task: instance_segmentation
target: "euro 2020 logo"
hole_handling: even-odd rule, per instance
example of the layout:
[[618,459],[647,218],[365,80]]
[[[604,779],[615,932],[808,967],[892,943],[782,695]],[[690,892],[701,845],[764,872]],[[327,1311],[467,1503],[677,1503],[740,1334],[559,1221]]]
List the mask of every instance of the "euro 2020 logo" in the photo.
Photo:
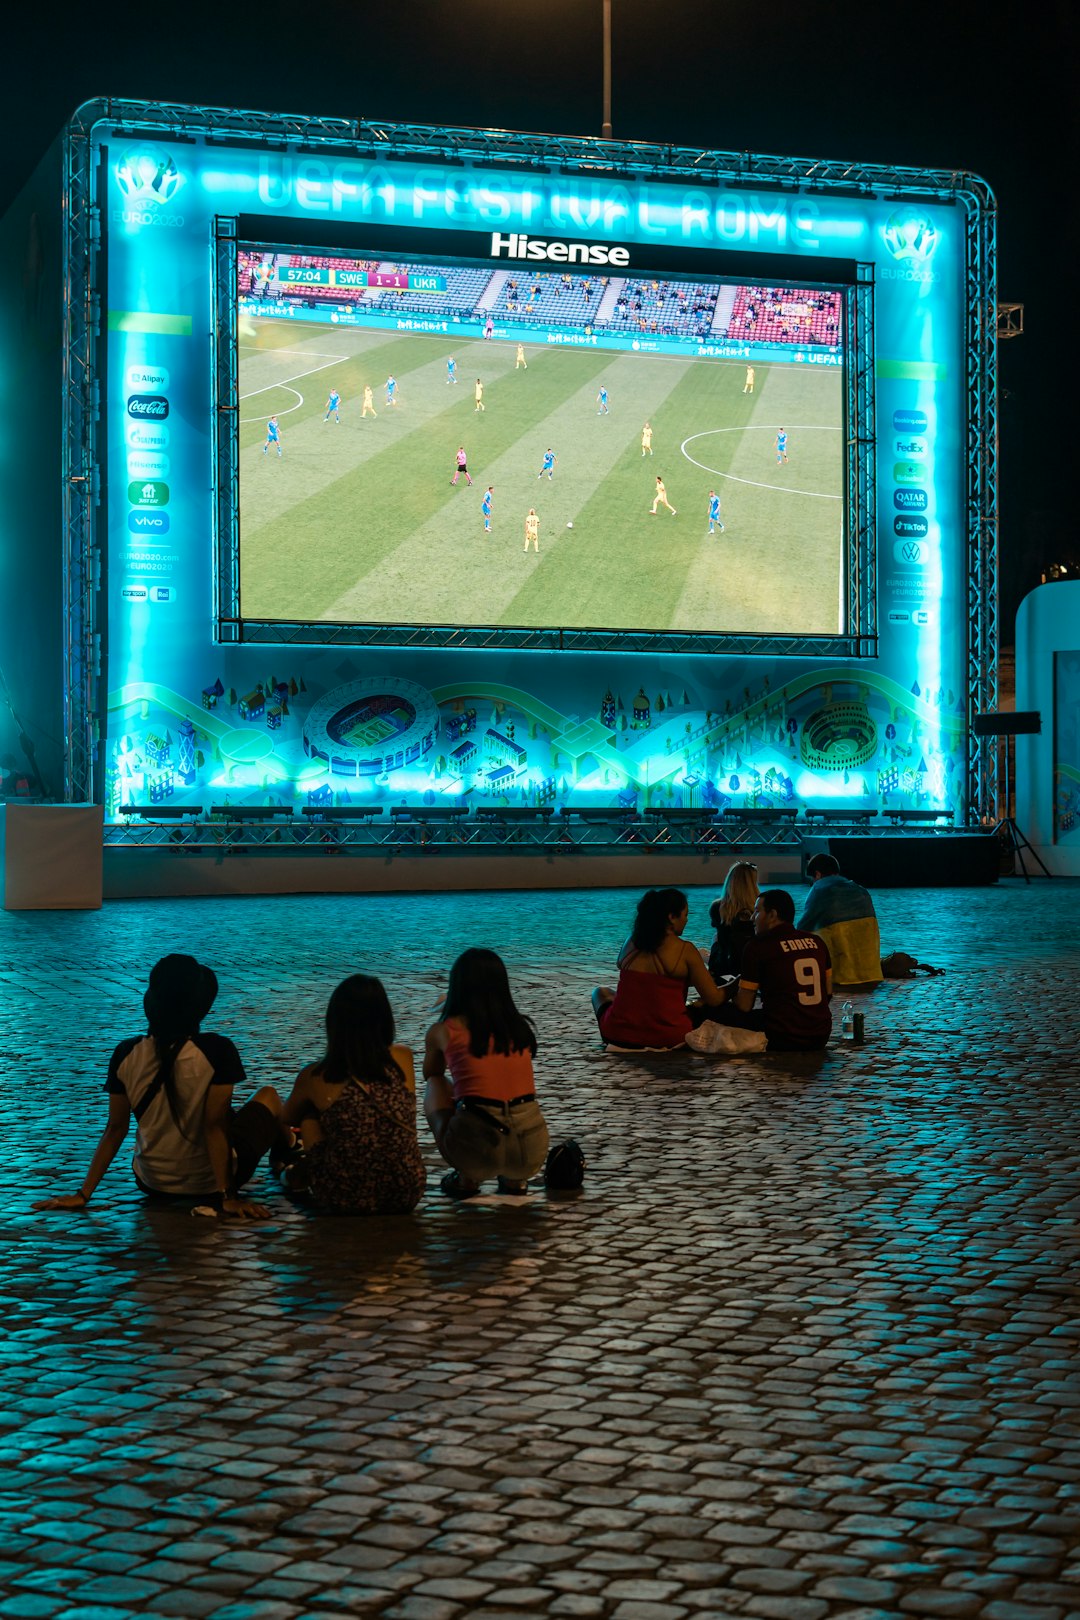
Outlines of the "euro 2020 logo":
[[908,207],[895,211],[886,222],[883,232],[884,243],[892,257],[901,263],[916,267],[926,266],[936,250],[939,240],[937,228],[927,216],[916,209]]
[[122,155],[116,166],[116,180],[128,203],[137,208],[165,207],[171,204],[183,183],[183,179],[170,155],[163,152],[155,153],[149,150],[132,150]]

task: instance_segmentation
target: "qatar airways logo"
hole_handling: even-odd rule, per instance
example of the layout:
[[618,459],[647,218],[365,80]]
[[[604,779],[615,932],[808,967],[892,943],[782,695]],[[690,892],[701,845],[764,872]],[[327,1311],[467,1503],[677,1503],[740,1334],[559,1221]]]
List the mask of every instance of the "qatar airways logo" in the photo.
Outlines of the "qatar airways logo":
[[523,233],[511,232],[505,235],[493,231],[491,239],[491,256],[560,263],[626,267],[629,263],[629,251],[623,247],[591,243],[550,241],[543,239],[534,239]]

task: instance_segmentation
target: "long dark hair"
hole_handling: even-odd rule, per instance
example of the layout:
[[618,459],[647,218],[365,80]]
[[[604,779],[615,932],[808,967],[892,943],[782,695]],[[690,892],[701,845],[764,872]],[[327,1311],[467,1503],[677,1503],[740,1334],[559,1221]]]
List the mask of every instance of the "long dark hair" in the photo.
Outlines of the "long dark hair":
[[390,1050],[396,1036],[394,1017],[383,983],[374,976],[354,974],[339,984],[330,997],[325,1018],[327,1045],[325,1054],[317,1070],[327,1084],[340,1084],[351,1078],[365,1082],[377,1082],[395,1077],[405,1078]]
[[657,951],[667,934],[670,919],[679,914],[687,907],[687,896],[681,891],[674,888],[648,890],[639,902],[631,932],[631,940],[637,950],[650,953]]
[[218,982],[214,972],[189,955],[173,954],[159,960],[151,970],[143,1003],[148,1022],[149,1035],[153,1039],[163,1090],[174,1122],[186,1140],[190,1140],[180,1125],[180,1105],[176,1090],[175,1063],[180,1052],[190,1037],[198,1033],[202,1020],[210,1010],[217,996]]
[[533,1021],[518,1011],[513,999],[504,962],[495,952],[482,948],[472,948],[461,954],[451,968],[447,995],[443,1009],[443,1018],[458,1017],[468,1026],[470,1051],[477,1057],[487,1056],[490,1050],[504,1054],[514,1051],[527,1051],[534,1056],[538,1047]]

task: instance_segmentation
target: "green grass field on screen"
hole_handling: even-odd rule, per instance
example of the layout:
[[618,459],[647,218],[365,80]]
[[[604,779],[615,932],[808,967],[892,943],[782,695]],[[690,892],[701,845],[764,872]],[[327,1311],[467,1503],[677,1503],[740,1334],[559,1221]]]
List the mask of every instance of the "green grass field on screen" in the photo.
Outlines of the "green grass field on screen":
[[[246,619],[369,624],[551,627],[831,635],[840,631],[843,548],[842,368],[755,360],[756,392],[744,395],[744,363],[526,344],[527,369],[515,369],[516,343],[489,341],[244,318],[239,339],[241,612]],[[524,552],[524,520],[531,505],[540,517],[540,550]],[[659,472],[678,515],[649,514]],[[709,489],[719,492],[725,533],[708,537]],[[451,486],[458,446],[464,444],[473,485]],[[282,456],[262,450],[271,413],[280,421]],[[484,534],[481,500],[488,484],[494,485],[493,532]],[[341,422],[323,420],[331,387],[341,392]],[[548,446],[558,457],[553,481],[537,478]],[[775,439],[780,426],[788,432],[788,462],[777,465]],[[360,417],[364,384],[372,386],[376,418]],[[641,456],[641,429],[647,420],[653,427],[653,456]],[[384,384],[391,372],[397,379],[397,405],[387,407]],[[609,415],[597,415],[600,383],[608,386]],[[483,378],[485,411],[474,409],[474,382]],[[458,385],[447,385],[447,357],[456,357]]]

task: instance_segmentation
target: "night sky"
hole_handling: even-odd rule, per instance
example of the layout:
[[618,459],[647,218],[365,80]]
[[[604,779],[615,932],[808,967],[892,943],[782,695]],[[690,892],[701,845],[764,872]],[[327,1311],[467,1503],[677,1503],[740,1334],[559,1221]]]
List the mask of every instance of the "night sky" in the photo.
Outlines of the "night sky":
[[[1010,639],[1014,605],[1051,562],[1080,559],[1070,488],[1073,479],[1067,396],[1076,349],[1075,178],[1080,129],[1076,85],[1080,32],[1071,0],[1058,0],[996,18],[989,3],[942,0],[935,6],[878,6],[846,0],[614,0],[613,124],[615,136],[720,148],[971,170],[988,180],[999,202],[1000,299],[1025,303],[1025,336],[1001,345],[1002,639]],[[335,116],[598,134],[601,120],[601,0],[223,0],[162,7],[117,0],[78,6],[63,2],[19,8],[17,26],[8,21],[0,77],[9,138],[0,157],[1,212],[80,101],[103,95]]]

